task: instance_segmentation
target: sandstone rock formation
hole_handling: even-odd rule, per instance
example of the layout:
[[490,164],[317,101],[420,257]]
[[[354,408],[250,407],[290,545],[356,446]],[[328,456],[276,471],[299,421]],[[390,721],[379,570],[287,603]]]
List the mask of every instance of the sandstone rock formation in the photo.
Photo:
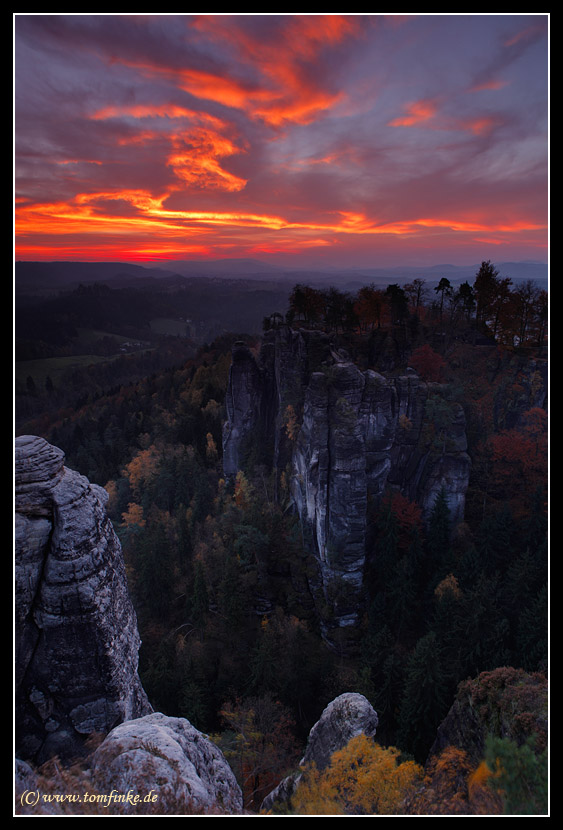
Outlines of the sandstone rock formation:
[[141,718],[122,723],[109,734],[95,752],[92,761],[92,775],[100,792],[110,792],[114,789],[121,793],[132,791],[139,796],[140,804],[148,804],[143,799],[155,793],[154,810],[160,813],[184,812],[190,814],[229,813],[242,813],[242,794],[232,771],[219,748],[185,719],[166,716],[160,713],[154,713]]
[[[545,675],[511,667],[500,667],[460,683],[454,702],[438,729],[436,739],[425,762],[423,783],[405,801],[403,807],[406,815],[505,815],[504,806],[494,784],[491,788],[472,778],[485,756],[487,737],[508,739],[519,747],[531,738],[531,745],[538,758],[546,752],[548,737],[548,681]],[[547,803],[547,775],[545,795],[522,766],[514,761],[508,768],[509,777],[514,776],[512,786],[521,792],[523,802],[534,803],[534,813],[543,814],[543,799]]]
[[[262,448],[261,462],[276,470],[290,469],[292,497],[318,565],[319,577],[315,589],[329,609],[324,626],[325,637],[330,642],[333,631],[356,625],[366,556],[368,502],[377,504],[387,488],[393,488],[420,505],[426,518],[430,515],[438,493],[445,487],[453,525],[463,518],[470,468],[465,432],[465,417],[461,405],[443,399],[440,385],[423,382],[411,368],[402,375],[388,377],[372,370],[361,371],[344,352],[336,348],[327,334],[320,332],[294,331],[284,324],[266,333],[258,361],[243,343],[235,343],[227,399],[227,420],[223,434],[224,473],[232,477],[249,459],[256,459],[257,446]],[[290,436],[287,428],[288,406],[298,421],[298,436]]]
[[477,677],[460,683],[454,704],[438,728],[436,739],[429,753],[429,758],[436,756],[446,747],[453,746],[465,751],[471,763],[475,766],[483,759],[487,735],[502,738],[508,738],[519,745],[532,736],[538,753],[546,747],[548,735],[548,681],[544,675],[537,673],[528,673],[521,669],[510,667],[501,667],[491,671],[483,672]]
[[152,714],[123,723],[110,732],[90,757],[66,768],[57,762],[39,770],[18,759],[15,770],[16,813],[23,815],[180,815],[241,814],[243,810],[242,793],[230,768],[220,750],[204,735],[183,718],[168,717],[160,713]]
[[56,754],[67,758],[80,752],[85,738],[93,732],[106,732],[120,722],[152,712],[137,673],[140,642],[135,613],[129,597],[121,547],[106,512],[107,493],[64,465],[64,453],[39,437],[26,435],[16,438],[15,477],[16,755],[39,763]]
[[[363,695],[356,693],[344,693],[327,705],[320,718],[310,731],[305,752],[299,765],[302,769],[314,763],[319,770],[323,770],[329,765],[332,754],[347,745],[351,738],[363,733],[368,737],[375,737],[379,717],[369,702]],[[262,811],[271,810],[275,804],[289,803],[302,775],[302,771],[298,771],[282,781],[274,791],[267,796],[262,805]]]

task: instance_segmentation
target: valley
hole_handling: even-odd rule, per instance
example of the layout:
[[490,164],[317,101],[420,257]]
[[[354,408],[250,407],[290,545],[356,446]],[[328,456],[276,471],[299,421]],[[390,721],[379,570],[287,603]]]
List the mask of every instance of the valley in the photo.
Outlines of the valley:
[[[258,813],[263,798],[289,774],[323,710],[342,694],[361,694],[377,714],[377,745],[398,749],[429,776],[436,762],[434,743],[464,681],[499,683],[511,698],[514,672],[533,679],[523,710],[524,732],[509,728],[519,745],[540,730],[548,655],[547,416],[548,362],[542,288],[505,285],[491,264],[485,262],[474,283],[365,285],[353,292],[304,284],[258,288],[253,280],[210,282],[223,297],[221,305],[209,289],[207,319],[174,288],[113,288],[97,283],[24,303],[17,315],[17,353],[36,359],[16,362],[16,433],[40,437],[65,455],[65,465],[105,491],[106,508],[120,545],[140,635],[139,678],[153,711],[167,718],[182,718],[213,739],[232,763],[246,809]],[[244,770],[257,748],[246,744],[243,767],[235,760],[246,723],[280,750],[247,785]],[[467,810],[504,809],[482,795]],[[202,326],[194,338],[182,332],[187,319]],[[424,810],[440,812],[428,789]],[[468,776],[485,757],[478,758],[467,762]],[[201,297],[210,286],[205,280],[197,287]],[[452,782],[444,805],[456,797]],[[439,752],[453,751],[444,737]]]

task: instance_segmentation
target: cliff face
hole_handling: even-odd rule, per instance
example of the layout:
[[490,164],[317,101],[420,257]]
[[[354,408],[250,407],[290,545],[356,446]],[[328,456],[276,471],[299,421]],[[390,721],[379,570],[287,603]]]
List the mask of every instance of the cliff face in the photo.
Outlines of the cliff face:
[[[328,610],[325,621],[325,633],[356,624],[365,563],[368,503],[377,503],[388,486],[419,504],[427,518],[442,487],[446,490],[453,524],[463,519],[466,489],[469,481],[470,461],[466,452],[465,421],[462,407],[442,399],[439,385],[424,383],[412,369],[402,376],[388,378],[372,370],[362,371],[343,352],[334,348],[328,336],[318,332],[295,331],[283,326],[266,334],[258,361],[243,344],[235,344],[228,394],[227,421],[224,431],[224,472],[232,476],[244,465],[250,445],[261,443],[267,456],[262,460],[278,470],[290,465],[292,496],[318,564],[317,592],[322,594]],[[292,416],[297,422],[290,431],[287,424]]]
[[66,757],[79,753],[85,738],[93,732],[107,732],[119,722],[147,714],[152,711],[137,674],[138,652],[140,644],[135,614],[128,593],[121,547],[105,510],[107,493],[82,476],[66,468],[62,451],[33,435],[16,438],[15,466],[16,604],[16,750],[19,757],[40,762],[56,754]]

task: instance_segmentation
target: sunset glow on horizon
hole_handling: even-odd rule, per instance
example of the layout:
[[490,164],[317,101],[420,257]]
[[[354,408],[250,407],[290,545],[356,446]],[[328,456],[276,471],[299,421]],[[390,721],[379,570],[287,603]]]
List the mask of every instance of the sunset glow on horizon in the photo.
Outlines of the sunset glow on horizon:
[[253,257],[275,264],[363,267],[398,264],[473,263],[488,259],[548,261],[548,17],[544,15],[15,15],[15,260],[145,261]]

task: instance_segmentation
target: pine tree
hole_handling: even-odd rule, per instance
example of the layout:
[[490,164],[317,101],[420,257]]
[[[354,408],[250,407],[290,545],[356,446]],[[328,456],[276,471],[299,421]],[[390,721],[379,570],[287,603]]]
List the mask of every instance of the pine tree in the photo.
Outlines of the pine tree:
[[451,521],[447,493],[443,486],[437,495],[430,515],[426,539],[428,557],[427,561],[428,587],[432,592],[435,587],[453,568],[451,542]]
[[547,588],[545,584],[530,604],[522,611],[518,626],[517,637],[517,647],[520,664],[529,671],[545,671],[548,663],[548,607]]
[[445,296],[450,297],[452,294],[452,287],[450,281],[446,278],[441,278],[439,284],[434,288],[435,292],[440,294],[440,323],[442,323],[443,315],[443,310],[444,300]]
[[383,503],[376,522],[373,551],[368,568],[366,581],[373,597],[380,592],[385,590],[389,575],[394,567],[398,556],[399,526],[392,505],[391,499],[386,499]]
[[203,623],[209,609],[209,600],[205,578],[202,562],[197,558],[194,567],[193,585],[188,604],[188,613],[194,625],[200,627]]
[[378,679],[373,699],[374,706],[379,716],[378,735],[387,742],[394,740],[397,728],[399,712],[399,704],[405,678],[405,661],[398,649],[392,648],[384,658],[377,674]]
[[164,526],[161,522],[154,521],[145,528],[143,533],[139,535],[137,542],[138,558],[135,565],[136,577],[136,592],[141,602],[143,611],[153,618],[166,619],[169,615],[171,608],[171,599],[174,595],[174,573],[169,544]]
[[476,275],[475,283],[473,287],[476,298],[476,316],[477,324],[484,327],[492,311],[493,305],[497,294],[499,282],[499,273],[495,266],[489,261],[484,261]]
[[261,622],[260,633],[250,660],[248,684],[250,692],[256,694],[276,690],[278,684],[275,635],[271,624],[265,616]]
[[459,647],[460,669],[462,676],[475,676],[481,672],[512,663],[509,646],[510,640],[510,629],[509,624],[499,605],[499,577],[482,574],[473,589],[465,593],[461,601],[459,612]]
[[504,573],[514,555],[514,545],[512,540],[515,524],[513,515],[509,505],[504,504],[497,510],[488,512],[484,517],[477,535],[477,544],[484,569],[489,573],[495,572]]
[[510,739],[490,736],[487,741],[485,751],[485,762],[489,771],[488,785],[502,796],[504,815],[546,815],[548,810],[548,766],[547,749],[538,755],[534,751],[532,738],[520,747]]
[[435,737],[437,727],[447,712],[449,701],[447,694],[447,684],[442,654],[436,633],[432,631],[419,639],[407,665],[405,686],[399,714],[399,728],[397,742],[401,748],[413,754],[418,761],[424,762]]

